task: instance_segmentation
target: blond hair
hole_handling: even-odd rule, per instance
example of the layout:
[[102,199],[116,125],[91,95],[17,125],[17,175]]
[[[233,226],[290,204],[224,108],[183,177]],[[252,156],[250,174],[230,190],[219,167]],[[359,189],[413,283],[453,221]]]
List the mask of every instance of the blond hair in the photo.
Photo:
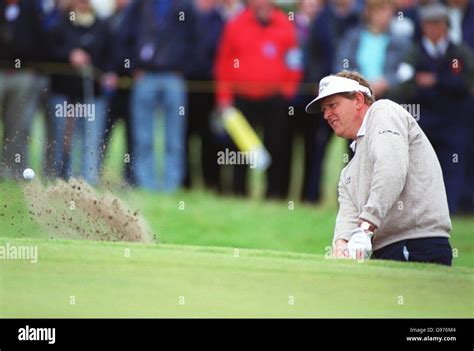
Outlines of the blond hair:
[[395,2],[392,0],[365,0],[365,10],[368,11],[381,7],[385,5],[390,5],[391,7],[395,7]]
[[[375,102],[373,91],[368,82],[361,74],[356,71],[350,71],[344,70],[334,75],[336,76],[351,79],[356,81],[361,85],[368,88],[369,89],[371,94],[370,96],[364,93],[363,94],[365,103],[370,106],[373,102]],[[353,99],[356,93],[357,92],[348,92],[348,93],[341,94],[346,98]]]

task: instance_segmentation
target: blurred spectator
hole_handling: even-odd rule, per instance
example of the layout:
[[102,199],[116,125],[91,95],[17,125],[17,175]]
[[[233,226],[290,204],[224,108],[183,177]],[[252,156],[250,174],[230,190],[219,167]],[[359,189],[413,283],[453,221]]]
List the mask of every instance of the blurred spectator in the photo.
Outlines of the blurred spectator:
[[[43,147],[44,151],[43,164],[43,171],[46,176],[52,176],[55,172],[54,157],[55,149],[54,145],[49,145],[48,141],[54,140],[55,136],[55,127],[53,123],[49,123],[49,119],[47,116],[50,83],[50,76],[51,72],[45,71],[42,77],[44,81],[43,93],[40,96],[38,109],[44,111],[44,116],[46,140]],[[53,0],[42,0],[40,3],[40,7],[42,30],[45,33],[49,33],[61,18],[62,14],[67,8],[65,1]],[[45,53],[44,59],[46,62],[55,61],[51,50],[52,46],[49,39],[46,47],[42,49]]]
[[392,0],[367,0],[365,12],[365,25],[350,32],[343,38],[339,44],[336,57],[334,70],[338,71],[346,69],[359,71],[369,82],[377,99],[382,98],[390,87],[397,83],[397,69],[409,44],[409,42],[403,37],[398,37],[393,35],[389,32],[390,24],[394,14],[394,9]]
[[324,5],[323,0],[299,0],[295,20],[299,44],[303,54],[303,63],[304,71],[302,83],[298,96],[294,99],[296,130],[302,129],[304,139],[304,173],[301,197],[303,201],[316,202],[320,200],[321,167],[326,145],[331,132],[329,127],[322,118],[308,115],[304,110],[306,105],[313,97],[317,82],[324,76],[330,74],[330,65],[332,54],[332,27],[328,25],[327,18],[322,16]]
[[393,35],[398,36],[403,36],[409,39],[420,39],[421,33],[417,8],[417,0],[394,0],[395,10],[395,16],[392,20],[390,27],[390,31]]
[[[457,44],[465,43],[474,51],[474,0],[448,0],[449,9],[450,27],[449,34],[452,41]],[[468,150],[466,158],[465,184],[461,196],[459,207],[459,213],[465,213],[474,214],[474,185],[472,180],[474,179],[474,143],[468,142]],[[474,111],[474,91],[468,104],[469,104],[468,111]],[[469,137],[474,136],[474,123],[470,122],[468,127]]]
[[469,142],[469,123],[471,125],[469,104],[472,100],[472,91],[474,84],[474,60],[472,51],[465,45],[459,45],[451,42],[448,36],[448,10],[443,4],[431,4],[422,8],[420,13],[423,35],[421,40],[413,45],[398,70],[398,77],[404,82],[399,88],[411,108],[418,106],[420,113],[419,123],[434,147],[442,166],[450,213],[456,213],[460,197],[464,190],[464,173],[467,143]]
[[242,2],[244,0],[218,0],[220,4],[220,11],[224,17],[225,20],[228,21],[232,19],[242,12],[243,11],[245,7]]
[[193,0],[197,11],[196,18],[196,43],[192,69],[188,74],[188,123],[186,143],[187,147],[187,161],[185,185],[191,187],[191,156],[190,139],[192,134],[197,134],[201,141],[201,168],[205,188],[218,190],[220,185],[220,170],[216,161],[216,155],[218,151],[218,145],[211,132],[210,123],[210,116],[215,104],[215,98],[213,68],[217,48],[225,23],[225,19],[222,13],[222,8],[219,4],[219,0]]
[[[49,122],[54,126],[54,134],[48,142],[54,151],[54,169],[47,171],[49,176],[58,176],[67,178],[73,175],[81,174],[85,180],[92,184],[96,184],[99,178],[101,154],[101,139],[105,125],[105,102],[101,93],[101,87],[94,72],[94,66],[104,71],[109,70],[110,36],[107,24],[96,16],[89,0],[72,0],[71,5],[52,28],[50,34],[52,56],[56,62],[61,63],[64,70],[52,76],[48,113]],[[75,153],[81,159],[79,171],[73,161]]]
[[453,43],[459,44],[463,42],[470,46],[471,49],[474,50],[474,0],[447,0],[447,4],[448,4],[450,24],[449,33],[450,38]]
[[108,145],[111,133],[116,123],[121,119],[124,121],[125,131],[125,154],[123,158],[124,166],[124,178],[127,183],[131,185],[135,185],[134,175],[131,166],[131,159],[133,155],[132,130],[131,125],[130,102],[131,95],[129,85],[118,86],[118,76],[125,78],[131,78],[130,71],[126,68],[129,55],[121,50],[120,44],[121,30],[125,16],[127,7],[132,0],[117,0],[113,14],[107,19],[110,27],[112,47],[112,55],[110,55],[110,64],[113,68],[114,74],[109,74],[103,77],[103,83],[108,96],[107,122],[103,139],[106,147]]
[[[131,119],[133,146],[132,165],[137,185],[149,190],[172,192],[182,185],[185,174],[185,139],[187,115],[187,101],[184,74],[188,72],[193,63],[195,39],[195,15],[190,2],[181,0],[137,0],[130,4],[121,29],[121,42],[125,53],[130,59],[130,70],[135,78],[131,94]],[[163,110],[165,125],[164,179],[157,174],[155,164],[156,159],[154,149],[154,120],[158,107]]]
[[360,11],[358,3],[354,0],[328,0],[328,5],[325,11],[324,16],[328,16],[330,21],[332,22],[333,30],[334,31],[336,40],[338,40],[344,36],[347,32],[355,27],[359,24],[360,20]]
[[[217,90],[217,103],[221,110],[233,105],[242,111],[252,125],[263,124],[264,143],[272,157],[272,163],[267,172],[266,198],[283,198],[287,197],[290,166],[291,135],[289,125],[288,100],[295,95],[301,74],[301,53],[298,47],[295,28],[289,20],[287,15],[275,7],[272,0],[249,0],[247,9],[226,25],[220,45],[216,64]],[[233,190],[236,194],[247,195],[247,165],[235,165],[234,169]]]
[[309,93],[313,95],[317,88],[317,84],[323,77],[332,73],[334,58],[334,53],[338,43],[345,34],[347,32],[355,28],[359,25],[359,19],[360,15],[357,9],[356,3],[352,0],[329,0],[323,7],[316,12],[310,29],[310,33],[307,41],[306,64],[307,75],[306,79],[315,84],[315,90]]
[[3,124],[2,164],[0,171],[0,178],[17,178],[21,176],[22,172],[28,165],[28,150],[30,130],[41,89],[35,69],[35,63],[43,58],[45,41],[41,25],[41,13],[37,3],[33,0],[0,0],[0,113]]
[[[93,7],[97,16],[102,19],[107,19],[114,15],[114,14],[118,8],[122,8],[124,5],[123,6],[124,1],[120,0],[91,0],[91,4]],[[128,3],[128,1],[124,2]]]

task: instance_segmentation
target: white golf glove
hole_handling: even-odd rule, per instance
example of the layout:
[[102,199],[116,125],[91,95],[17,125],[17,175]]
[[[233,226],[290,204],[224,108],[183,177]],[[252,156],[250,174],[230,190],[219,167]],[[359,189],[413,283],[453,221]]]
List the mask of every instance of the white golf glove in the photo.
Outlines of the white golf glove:
[[[358,228],[352,231],[352,236],[347,244],[347,248],[349,253],[349,257],[353,259],[367,259],[371,257],[372,251],[372,247],[371,238],[374,234],[371,232],[367,232],[360,228]],[[361,251],[362,257],[361,257],[356,254]]]

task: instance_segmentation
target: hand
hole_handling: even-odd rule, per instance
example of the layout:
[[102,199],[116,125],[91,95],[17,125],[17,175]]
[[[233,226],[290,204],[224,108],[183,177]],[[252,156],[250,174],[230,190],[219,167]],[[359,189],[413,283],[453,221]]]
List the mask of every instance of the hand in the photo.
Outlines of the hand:
[[217,104],[216,109],[217,112],[222,115],[223,114],[228,110],[234,107],[231,102],[223,102],[225,103],[221,103]]
[[134,80],[138,80],[142,78],[144,76],[145,72],[145,71],[141,69],[137,69],[133,71],[132,75]]
[[82,49],[78,48],[72,50],[69,56],[69,60],[72,66],[76,67],[77,68],[82,68],[88,65],[91,61],[90,56],[87,52]]
[[372,253],[372,249],[371,236],[372,232],[367,232],[360,228],[358,228],[354,230],[353,229],[351,238],[347,244],[347,248],[349,253],[349,257],[353,259],[369,259]]
[[349,254],[347,248],[347,241],[343,239],[339,239],[335,241],[332,254],[333,258],[349,258]]
[[103,87],[107,89],[112,90],[116,89],[118,85],[118,75],[114,73],[105,73],[102,77],[102,83]]
[[434,73],[428,72],[418,72],[415,77],[416,82],[419,86],[428,88],[433,86],[436,84],[437,80],[436,76]]

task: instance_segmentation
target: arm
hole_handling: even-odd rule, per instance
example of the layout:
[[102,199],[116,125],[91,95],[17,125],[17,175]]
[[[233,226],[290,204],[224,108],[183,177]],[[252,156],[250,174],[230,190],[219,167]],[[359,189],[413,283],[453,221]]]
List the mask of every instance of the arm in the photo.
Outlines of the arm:
[[404,55],[400,63],[397,65],[396,76],[395,80],[396,84],[390,87],[389,97],[393,100],[404,103],[413,101],[414,98],[417,92],[417,86],[415,81],[416,67],[419,60],[420,53],[419,48],[416,44],[411,44]]
[[342,181],[340,179],[338,187],[338,194],[339,210],[337,215],[335,228],[333,242],[333,253],[334,257],[349,257],[346,250],[347,242],[350,240],[352,232],[357,225],[359,220],[359,213]]
[[398,105],[390,103],[390,104],[377,106],[375,111],[373,111],[372,119],[367,125],[367,134],[369,149],[368,151],[373,165],[373,170],[368,200],[364,207],[359,219],[365,220],[379,227],[388,212],[400,195],[405,185],[408,170],[409,156],[408,131],[408,120],[402,107]]
[[397,74],[398,68],[401,62],[403,61],[407,54],[407,50],[410,49],[410,42],[402,37],[396,37],[392,36],[386,53],[386,61],[384,69],[384,75],[390,87],[396,85],[399,81]]

